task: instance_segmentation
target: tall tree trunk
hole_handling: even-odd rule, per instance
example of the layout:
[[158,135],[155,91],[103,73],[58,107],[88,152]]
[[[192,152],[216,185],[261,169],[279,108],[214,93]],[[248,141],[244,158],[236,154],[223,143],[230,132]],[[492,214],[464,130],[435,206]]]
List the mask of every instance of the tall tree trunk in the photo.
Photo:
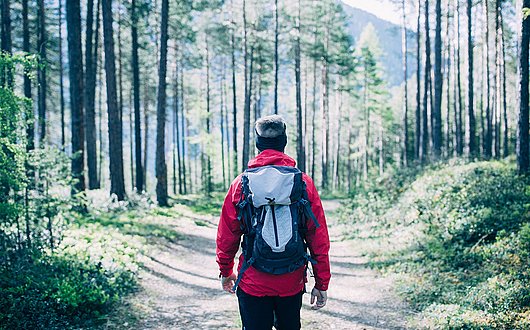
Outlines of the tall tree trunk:
[[166,109],[166,82],[167,60],[168,25],[169,7],[169,0],[162,0],[161,19],[160,57],[158,75],[159,82],[157,102],[157,127],[156,150],[156,169],[155,169],[157,181],[156,189],[157,201],[160,206],[168,206],[167,177],[167,168],[165,156],[165,131]]
[[[185,111],[184,84],[184,72],[182,59],[179,66],[180,68],[180,87],[181,93],[180,97],[181,111],[181,120],[182,134],[181,138],[182,144],[182,170],[183,192],[186,195],[188,191],[187,178],[187,172],[186,168],[190,169],[189,160],[190,159],[188,150],[187,141],[187,126],[186,124],[187,120]],[[190,181],[190,192],[192,191],[191,180]]]
[[506,62],[505,45],[504,28],[504,24],[502,10],[502,3],[500,3],[499,6],[500,33],[501,41],[501,50],[502,74],[502,98],[503,126],[503,157],[508,157],[509,153],[509,135],[508,126],[507,105],[506,82]]
[[236,31],[232,30],[231,35],[231,49],[232,83],[232,101],[233,105],[232,118],[232,125],[233,123],[232,132],[233,130],[232,136],[233,141],[232,143],[233,157],[233,161],[234,177],[238,168],[238,151],[237,147],[238,143],[237,120],[237,103],[236,80],[236,75],[235,52],[235,32]]
[[86,29],[85,50],[85,97],[85,126],[87,153],[88,183],[89,189],[98,189],[100,186],[97,175],[97,140],[96,133],[95,110],[95,90],[96,86],[97,62],[93,53],[97,54],[97,50],[93,50],[93,0],[87,0],[87,7]]
[[[329,178],[328,174],[329,162],[329,83],[328,78],[329,72],[327,60],[326,58],[323,58],[322,65],[322,132],[322,147],[321,154],[322,176],[322,188],[325,192],[328,188]],[[328,36],[326,36],[326,39],[327,40]],[[326,45],[328,42],[326,41]]]
[[299,169],[304,172],[306,171],[305,148],[304,141],[303,122],[302,111],[301,88],[301,52],[300,35],[301,31],[300,27],[301,23],[301,2],[302,1],[298,0],[298,13],[297,20],[296,24],[297,34],[295,42],[295,69],[296,91],[297,124],[297,164]]
[[476,130],[476,122],[474,110],[474,84],[473,71],[474,67],[473,60],[473,50],[474,48],[472,34],[472,0],[467,0],[467,15],[468,49],[468,91],[467,114],[467,119],[466,123],[468,155],[471,158],[475,158],[477,155]]
[[0,49],[8,53],[12,53],[11,17],[11,9],[10,0],[1,0],[1,27],[0,32],[1,36],[0,45]]
[[206,74],[207,78],[206,83],[206,108],[207,112],[206,119],[206,133],[208,137],[205,150],[206,158],[206,167],[205,171],[206,179],[205,187],[206,195],[210,197],[212,190],[212,169],[210,152],[209,137],[211,133],[211,128],[210,111],[211,113],[210,104],[210,61],[208,36],[205,37],[206,53]]
[[46,76],[47,66],[47,54],[46,50],[47,46],[46,25],[46,14],[44,0],[38,0],[38,42],[37,47],[40,60],[40,64],[38,71],[38,80],[39,84],[38,93],[38,106],[39,140],[40,147],[42,147],[46,136],[46,112],[47,80]]
[[429,0],[425,0],[425,54],[426,58],[425,61],[425,65],[423,105],[422,128],[422,144],[421,159],[422,163],[426,162],[428,156],[429,144],[429,124],[428,126],[429,118],[428,112],[429,104],[429,95],[431,83],[430,84],[431,74],[431,45],[430,40],[429,13]]
[[[0,35],[0,50],[6,52],[10,54],[12,53],[12,44],[11,9],[10,0],[0,0],[0,4],[1,8],[0,12],[1,16]],[[8,69],[3,72],[0,72],[0,84],[2,87],[5,83],[8,86],[12,86],[13,82],[13,78],[11,73]]]
[[434,108],[432,109],[433,123],[433,144],[435,157],[440,157],[442,153],[442,147],[443,143],[442,134],[442,99],[443,87],[442,64],[442,43],[441,32],[442,28],[441,15],[442,17],[441,8],[441,0],[436,0],[436,19],[435,42],[435,59],[434,80],[435,84],[434,99]]
[[500,158],[501,154],[500,150],[501,148],[501,138],[500,134],[502,99],[502,72],[501,43],[501,30],[500,13],[501,7],[500,0],[496,0],[495,5],[495,51],[496,75],[495,84],[495,100],[496,98],[495,107],[495,116],[494,127],[495,137],[494,142],[495,158]]
[[462,116],[463,112],[462,91],[461,67],[460,48],[460,0],[455,0],[456,8],[456,29],[457,35],[456,39],[457,43],[456,50],[456,71],[457,91],[458,109],[455,108],[456,114],[455,112],[456,145],[456,154],[461,157],[464,153],[464,141],[463,120]]
[[[144,190],[147,191],[147,180],[149,147],[149,117],[150,119],[149,112],[149,103],[150,101],[148,87],[148,83],[145,83],[144,88],[144,144],[143,165],[144,173],[143,171]],[[145,76],[147,77],[147,73]]]
[[65,109],[64,86],[64,77],[63,44],[63,38],[62,31],[63,27],[62,18],[63,17],[62,2],[64,0],[59,0],[58,13],[59,23],[58,21],[59,47],[59,66],[60,100],[61,136],[61,149],[64,153],[66,144],[65,127]]
[[485,113],[485,119],[486,123],[484,131],[484,140],[483,142],[484,156],[486,159],[490,159],[492,155],[492,119],[491,102],[490,104],[491,96],[490,72],[489,39],[489,8],[488,1],[484,1],[485,32],[484,50],[485,68],[486,74],[485,81],[486,85],[485,90],[485,98],[486,102]]
[[103,2],[103,24],[105,57],[105,64],[107,95],[108,127],[109,142],[110,174],[111,186],[110,193],[116,195],[117,199],[121,201],[125,199],[124,173],[123,166],[122,126],[117,100],[115,58],[113,32],[112,0],[107,0]]
[[415,124],[415,159],[419,160],[421,156],[421,150],[422,146],[421,141],[422,137],[421,132],[422,121],[421,120],[421,59],[421,1],[418,1],[417,29],[416,34],[417,32],[417,52],[416,56],[417,58],[416,81],[417,84],[416,89],[416,101]]
[[369,165],[369,150],[371,129],[370,122],[370,109],[368,105],[369,96],[368,91],[368,70],[366,60],[364,62],[363,87],[363,107],[365,115],[365,131],[364,152],[363,173],[363,177],[365,181],[368,179]]
[[81,12],[79,0],[68,0],[66,4],[67,27],[68,45],[70,91],[71,124],[72,150],[73,157],[71,162],[72,176],[75,181],[73,185],[72,194],[76,194],[85,190],[84,165],[84,140],[83,78],[82,48],[81,43]]
[[[521,30],[521,35],[519,52],[519,69],[520,71],[519,84],[520,107],[518,116],[517,145],[517,161],[519,174],[528,174],[530,166],[529,147],[530,149],[529,140],[529,53],[530,31],[530,18],[523,18]],[[523,0],[523,8],[530,8],[530,0]]]
[[278,115],[278,84],[279,64],[278,48],[279,28],[279,19],[278,0],[275,0],[275,26],[274,57],[274,113]]
[[404,87],[403,110],[403,150],[402,163],[404,167],[408,166],[409,137],[408,116],[408,48],[407,39],[406,16],[406,1],[402,0],[402,46],[403,68]]
[[[22,10],[23,32],[23,51],[26,53],[30,53],[30,35],[28,15],[28,0],[22,0]],[[32,108],[29,120],[27,125],[26,132],[27,141],[26,150],[29,151],[34,150],[35,146],[35,128],[33,119],[33,108]],[[31,82],[29,74],[24,74],[24,96],[29,99],[32,99],[32,89]],[[32,173],[28,173],[28,177],[32,177]]]
[[[317,91],[317,61],[315,58],[313,61],[313,74],[312,107],[312,130],[311,137],[312,145],[311,150],[312,154],[311,165],[311,177],[315,179],[316,157],[316,115],[317,101],[316,97]],[[315,41],[316,39],[316,32],[315,34]]]
[[[219,124],[220,122],[221,140],[221,154],[222,174],[222,178],[223,188],[226,188],[227,182],[227,174],[225,160],[225,131],[227,131],[224,120],[225,110],[224,108],[225,104],[224,82],[225,78],[224,65],[225,67],[224,58],[222,60],[222,65],[223,69],[222,70],[221,77],[219,80],[220,102],[219,110],[220,110],[220,118]],[[228,125],[228,122],[225,123]]]
[[[173,114],[173,119],[171,127],[172,129],[172,182],[173,194],[176,195],[177,193],[177,157],[180,166],[180,154],[178,146],[177,148],[178,140],[177,134],[178,130],[178,111],[179,107],[178,92],[179,87],[178,86],[179,81],[178,78],[178,72],[179,70],[177,66],[175,69],[174,81]],[[180,168],[179,170],[179,176],[180,174]]]
[[445,55],[446,64],[445,71],[445,78],[447,82],[446,93],[446,111],[445,116],[446,123],[444,132],[445,136],[445,153],[446,157],[450,157],[451,153],[452,145],[451,146],[452,138],[452,128],[450,119],[451,109],[451,80],[452,60],[451,62],[452,46],[450,37],[451,15],[451,7],[450,2],[448,0],[446,10],[446,23],[445,38],[447,45],[446,44]]
[[245,90],[244,124],[243,137],[243,144],[242,167],[243,172],[247,168],[247,164],[249,160],[250,120],[250,93],[249,88],[248,59],[248,51],[247,28],[246,4],[246,0],[243,0],[243,16],[244,38],[244,68]]
[[136,192],[141,193],[144,189],[144,169],[142,165],[142,147],[141,130],[140,107],[140,79],[139,64],[138,47],[139,49],[138,40],[138,16],[136,0],[132,0],[131,5],[131,18],[132,22],[131,26],[132,56],[133,90],[134,121],[135,123],[134,129],[135,141],[135,166],[136,176],[135,174],[136,182]]
[[121,124],[123,125],[123,76],[122,53],[121,31],[122,21],[121,14],[121,6],[119,3],[118,8],[118,18],[117,37],[118,59],[118,101],[118,107],[120,116],[119,116]]

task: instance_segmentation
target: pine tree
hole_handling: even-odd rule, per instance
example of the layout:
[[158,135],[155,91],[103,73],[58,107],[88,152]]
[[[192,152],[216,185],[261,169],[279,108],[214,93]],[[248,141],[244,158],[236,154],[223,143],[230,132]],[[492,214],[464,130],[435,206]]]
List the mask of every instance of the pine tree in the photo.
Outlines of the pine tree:
[[113,23],[112,0],[105,0],[103,3],[103,27],[105,55],[105,64],[107,95],[108,124],[109,144],[110,172],[111,186],[110,193],[115,194],[118,200],[124,200],[126,196],[124,184],[123,156],[122,135],[122,126],[117,99],[116,73],[113,30]]

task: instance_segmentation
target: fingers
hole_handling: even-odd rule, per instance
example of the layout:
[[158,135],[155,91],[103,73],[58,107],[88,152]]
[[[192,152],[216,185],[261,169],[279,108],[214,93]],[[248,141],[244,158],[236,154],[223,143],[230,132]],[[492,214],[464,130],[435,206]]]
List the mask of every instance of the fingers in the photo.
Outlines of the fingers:
[[221,279],[222,289],[225,291],[229,293],[234,294],[235,292],[233,289],[235,282],[233,278],[231,277],[224,278],[224,277]]
[[[327,292],[318,290],[317,289],[313,289],[311,293],[311,303],[312,307],[310,307],[314,310],[317,310],[322,308],[326,305],[327,299]],[[316,304],[313,305],[314,302],[316,297]]]

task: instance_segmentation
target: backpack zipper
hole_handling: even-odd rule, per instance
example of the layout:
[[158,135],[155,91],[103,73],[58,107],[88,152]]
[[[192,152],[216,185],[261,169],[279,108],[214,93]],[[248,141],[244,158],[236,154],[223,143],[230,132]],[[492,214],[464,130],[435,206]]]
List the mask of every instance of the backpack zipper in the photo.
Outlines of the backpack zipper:
[[274,230],[275,237],[276,247],[279,247],[279,241],[278,234],[277,223],[276,218],[274,205],[271,206],[272,211],[272,215]]

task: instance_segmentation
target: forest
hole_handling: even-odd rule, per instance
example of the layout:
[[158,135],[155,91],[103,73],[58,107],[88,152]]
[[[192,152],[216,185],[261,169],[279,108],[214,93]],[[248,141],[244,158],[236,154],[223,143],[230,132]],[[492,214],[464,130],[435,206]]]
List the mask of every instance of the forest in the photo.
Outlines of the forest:
[[[256,155],[254,122],[263,115],[280,114],[287,122],[288,145],[286,151],[315,182],[337,235],[331,237],[361,258],[367,271],[395,278],[392,289],[404,315],[392,317],[382,312],[391,328],[468,329],[527,329],[530,325],[530,157],[529,104],[530,0],[377,0],[393,11],[393,23],[354,7],[355,1],[271,0],[0,0],[0,329],[127,328],[155,328],[140,300],[153,299],[154,279],[163,262],[153,263],[165,252],[177,259],[184,248],[212,259],[191,279],[199,292],[220,289],[216,279],[214,232],[224,196],[232,180],[247,167],[247,163]],[[227,323],[203,325],[218,318],[181,313],[157,324],[158,328],[237,328],[237,316],[218,309],[231,303],[224,297],[209,311]],[[362,313],[338,299],[336,305],[342,314],[325,315],[330,326],[347,329],[363,324],[379,329],[386,326],[350,316]],[[181,267],[168,257],[164,270]],[[332,267],[342,267],[337,258],[332,253]],[[337,275],[332,281],[346,281],[346,275]],[[310,327],[318,318],[302,324]]]

